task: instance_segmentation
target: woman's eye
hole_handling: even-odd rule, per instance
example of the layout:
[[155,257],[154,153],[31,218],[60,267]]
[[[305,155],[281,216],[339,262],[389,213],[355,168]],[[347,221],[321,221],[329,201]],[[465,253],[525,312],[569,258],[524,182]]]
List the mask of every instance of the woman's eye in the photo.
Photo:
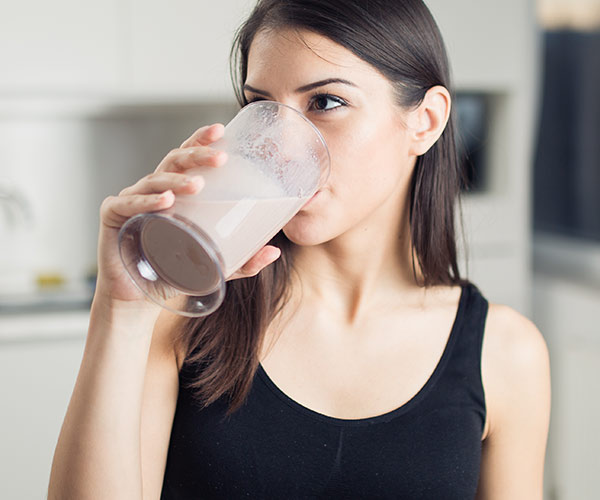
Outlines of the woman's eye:
[[265,100],[265,98],[259,97],[251,97],[250,99],[246,99],[246,104],[250,104],[251,103],[260,101]]
[[335,96],[325,94],[321,94],[313,97],[311,105],[317,111],[329,111],[336,108],[347,105],[344,100]]

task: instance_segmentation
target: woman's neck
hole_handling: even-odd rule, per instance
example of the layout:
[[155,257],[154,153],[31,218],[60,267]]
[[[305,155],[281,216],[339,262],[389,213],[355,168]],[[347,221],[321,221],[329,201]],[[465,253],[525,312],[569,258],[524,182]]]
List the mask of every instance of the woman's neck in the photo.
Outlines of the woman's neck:
[[[292,282],[293,291],[300,288],[303,301],[313,300],[336,314],[349,323],[354,322],[374,305],[388,302],[393,297],[395,301],[400,296],[404,296],[410,301],[415,292],[422,291],[414,277],[409,223],[407,209],[394,217],[379,217],[379,221],[371,218],[332,240],[322,244],[308,247],[296,246],[294,254],[294,268],[298,271]],[[415,255],[414,261],[418,279],[420,277],[418,263]]]

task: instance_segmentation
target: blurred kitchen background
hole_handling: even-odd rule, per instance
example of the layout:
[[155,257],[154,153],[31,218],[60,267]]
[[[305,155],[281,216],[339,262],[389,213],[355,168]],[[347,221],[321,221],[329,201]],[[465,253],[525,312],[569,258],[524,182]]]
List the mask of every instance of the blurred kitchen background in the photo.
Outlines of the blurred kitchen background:
[[[228,121],[237,111],[228,75],[228,55],[234,30],[253,4],[253,0],[191,1],[128,0],[82,1],[2,0],[0,15],[0,471],[0,499],[45,498],[52,455],[81,360],[95,275],[98,212],[101,201],[153,170],[164,155],[204,124]],[[466,250],[461,246],[462,267],[492,302],[506,303],[534,320],[546,338],[551,354],[553,394],[552,420],[546,463],[545,498],[549,500],[582,500],[596,498],[600,489],[600,343],[600,24],[600,0],[426,0],[443,32],[451,58],[461,136],[460,147],[471,183],[463,191]]]

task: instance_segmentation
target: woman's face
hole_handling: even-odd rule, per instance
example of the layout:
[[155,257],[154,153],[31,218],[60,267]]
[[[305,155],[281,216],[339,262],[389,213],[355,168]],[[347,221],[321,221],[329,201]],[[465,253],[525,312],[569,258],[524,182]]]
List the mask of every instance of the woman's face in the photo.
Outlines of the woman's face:
[[360,225],[383,225],[393,217],[395,222],[408,194],[406,190],[416,157],[409,154],[409,142],[404,118],[405,112],[395,104],[393,90],[389,81],[374,68],[343,47],[324,37],[311,32],[286,30],[258,32],[251,45],[248,58],[248,70],[244,90],[247,101],[267,99],[287,104],[303,112],[319,129],[327,142],[331,156],[331,171],[328,181],[318,194],[284,227],[284,233],[294,243],[304,246],[324,243]]

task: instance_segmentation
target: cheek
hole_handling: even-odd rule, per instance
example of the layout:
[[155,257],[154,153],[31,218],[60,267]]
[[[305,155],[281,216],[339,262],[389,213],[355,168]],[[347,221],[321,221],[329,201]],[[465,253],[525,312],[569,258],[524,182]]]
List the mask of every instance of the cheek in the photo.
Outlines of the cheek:
[[335,129],[330,130],[326,139],[330,148],[332,160],[332,167],[329,185],[335,195],[343,196],[345,192],[349,196],[354,196],[358,190],[365,195],[369,192],[369,197],[384,197],[392,190],[396,189],[405,175],[407,160],[407,151],[406,144],[400,130],[392,124],[390,120],[369,117],[362,120],[358,119],[342,123]]
[[395,194],[402,195],[410,172],[406,142],[400,130],[394,129],[391,123],[381,118],[375,119],[371,117],[363,120],[340,120],[340,122],[320,126],[331,153],[332,163],[330,175],[326,185],[326,192],[307,211],[302,211],[292,219],[284,229],[286,236],[293,242],[300,245],[315,245],[329,240],[358,223]]

